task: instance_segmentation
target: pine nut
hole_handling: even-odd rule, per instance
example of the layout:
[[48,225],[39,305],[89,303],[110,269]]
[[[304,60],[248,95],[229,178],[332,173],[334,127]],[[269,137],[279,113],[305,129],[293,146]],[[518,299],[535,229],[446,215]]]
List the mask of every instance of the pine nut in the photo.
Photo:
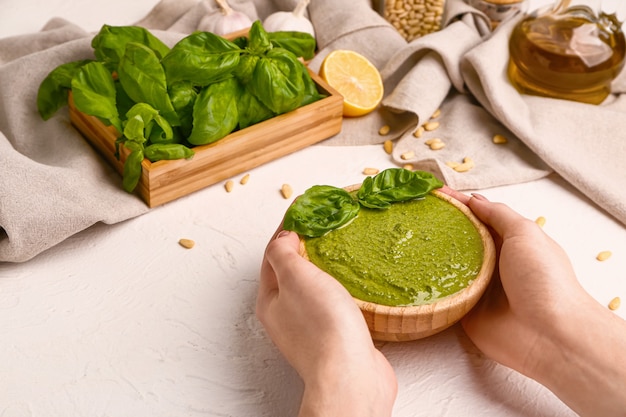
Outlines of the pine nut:
[[473,160],[469,157],[465,157],[462,164],[458,165],[453,169],[457,172],[466,172],[472,169],[475,165]]
[[187,249],[190,249],[194,247],[195,246],[195,242],[193,240],[189,239],[181,238],[178,243],[183,247]]
[[435,119],[439,117],[441,114],[441,109],[437,109],[433,114],[431,117],[431,119]]
[[612,253],[611,251],[601,251],[596,257],[597,260],[600,261],[605,261],[611,257]]
[[383,125],[379,130],[379,135],[384,136],[388,134],[389,134],[390,130],[391,129],[389,125]]
[[454,169],[462,164],[461,163],[454,161],[448,161],[444,164],[449,167],[453,169]]
[[293,195],[293,191],[292,187],[288,184],[283,184],[281,188],[281,193],[283,197],[283,198],[288,199]]
[[375,175],[379,173],[379,169],[373,168],[365,168],[362,173],[365,175]]
[[426,131],[432,131],[438,128],[440,124],[440,123],[435,121],[431,121],[424,124],[423,126]]
[[249,181],[250,175],[251,174],[246,174],[241,178],[240,183],[241,185],[245,185]]
[[423,135],[424,131],[424,127],[423,126],[419,126],[414,132],[413,135],[415,138],[419,138]]
[[408,151],[402,154],[401,155],[401,159],[406,160],[408,160],[414,158],[415,154],[413,151]]
[[495,144],[504,144],[508,142],[507,138],[504,136],[500,134],[497,134],[493,136],[492,141]]
[[383,145],[384,149],[387,154],[391,154],[393,150],[393,142],[390,140],[386,140]]
[[439,138],[432,138],[425,141],[425,144],[429,146],[431,150],[439,150],[445,147],[445,143]]
[[542,227],[544,226],[546,222],[546,218],[542,216],[539,216],[535,221],[535,223]]
[[404,166],[403,164],[403,169],[411,171],[414,170],[414,166],[411,164],[405,164]]
[[232,180],[228,180],[225,184],[224,186],[226,190],[226,191],[230,193],[233,189],[234,186],[234,182]]
[[384,9],[381,14],[390,22],[407,41],[409,41],[440,29],[441,19],[444,9],[445,0],[389,0],[384,2],[385,4]]
[[620,297],[615,297],[609,302],[608,307],[609,309],[615,311],[613,310],[617,310],[620,306],[621,304],[621,300]]

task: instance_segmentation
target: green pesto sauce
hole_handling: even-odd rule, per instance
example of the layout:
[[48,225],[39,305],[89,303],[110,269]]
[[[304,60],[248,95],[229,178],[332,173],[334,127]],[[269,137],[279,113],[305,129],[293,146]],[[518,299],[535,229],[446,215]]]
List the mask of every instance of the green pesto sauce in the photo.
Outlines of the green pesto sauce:
[[468,286],[477,275],[481,267],[483,258],[483,247],[479,232],[464,214],[453,205],[429,193],[424,199],[392,204],[388,210],[375,210],[362,207],[357,217],[348,225],[316,238],[307,238],[305,244],[308,256],[313,263],[340,281],[355,298],[379,304],[393,306],[426,304],[454,293]]

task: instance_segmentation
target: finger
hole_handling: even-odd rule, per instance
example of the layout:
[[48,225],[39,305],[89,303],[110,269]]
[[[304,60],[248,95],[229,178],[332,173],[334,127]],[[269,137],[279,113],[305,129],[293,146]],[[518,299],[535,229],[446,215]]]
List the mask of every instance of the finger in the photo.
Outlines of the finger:
[[471,197],[463,193],[458,191],[451,188],[446,185],[445,185],[439,189],[439,191],[450,196],[464,204],[467,205]]
[[531,221],[518,213],[503,203],[494,203],[490,202],[484,197],[478,194],[473,194],[468,204],[476,216],[495,231],[500,236],[504,238],[508,235],[524,233],[527,229],[526,225]]
[[280,287],[292,285],[293,281],[298,281],[307,280],[311,272],[309,268],[314,267],[311,263],[302,257],[300,237],[297,233],[290,231],[282,230],[277,234],[275,239],[268,245],[265,256],[269,266],[273,271],[276,278],[276,286]]
[[281,224],[276,230],[266,248],[260,271],[260,279],[256,307],[257,315],[263,318],[263,314],[271,302],[277,295],[279,290],[279,286],[277,274],[269,260],[270,256],[276,257],[279,255],[270,255],[276,250],[275,248],[277,244],[275,243],[279,237],[285,235],[290,232],[282,230],[282,221]]

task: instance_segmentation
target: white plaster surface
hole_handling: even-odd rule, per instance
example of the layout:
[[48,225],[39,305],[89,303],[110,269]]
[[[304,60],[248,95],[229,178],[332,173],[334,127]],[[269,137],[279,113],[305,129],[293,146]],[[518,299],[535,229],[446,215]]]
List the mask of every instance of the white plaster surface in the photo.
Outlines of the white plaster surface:
[[[266,243],[290,202],[282,198],[279,189],[283,183],[291,184],[296,194],[315,184],[346,185],[361,182],[364,166],[383,168],[394,166],[379,146],[349,147],[313,146],[250,171],[250,182],[244,186],[239,184],[228,194],[221,183],[155,209],[138,218],[114,225],[97,225],[69,239],[32,260],[22,264],[0,264],[0,417],[157,417],[194,416],[278,417],[295,415],[302,390],[301,382],[271,343],[253,314],[260,263]],[[459,325],[422,341],[379,345],[397,372],[400,388],[394,417],[425,416],[562,417],[575,415],[541,385],[485,358],[471,343]],[[603,305],[616,295],[626,301],[626,229],[557,176],[534,182],[480,191],[492,200],[502,200],[530,218],[546,216],[545,230],[568,251],[582,285]],[[0,37],[36,31],[52,16],[60,16],[95,31],[104,23],[127,24],[143,17],[158,0],[47,0],[0,0]],[[602,264],[594,259],[597,252],[610,249],[614,256]],[[177,245],[180,238],[194,239],[197,245],[189,251]],[[626,318],[625,306],[615,313]]]

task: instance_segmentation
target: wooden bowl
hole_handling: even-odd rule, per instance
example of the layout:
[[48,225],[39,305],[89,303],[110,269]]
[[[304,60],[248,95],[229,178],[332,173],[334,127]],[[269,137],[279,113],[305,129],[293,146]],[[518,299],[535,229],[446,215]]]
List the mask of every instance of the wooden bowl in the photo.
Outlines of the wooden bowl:
[[[485,291],[491,279],[495,267],[496,257],[495,245],[491,235],[484,224],[478,220],[468,207],[459,201],[448,195],[435,190],[432,194],[454,206],[468,218],[477,230],[482,240],[484,256],[482,265],[476,277],[468,286],[453,294],[436,300],[432,303],[412,306],[388,306],[353,298],[362,312],[373,339],[380,341],[389,341],[394,342],[415,340],[427,337],[442,331],[456,323],[474,307]],[[305,239],[301,237],[301,255],[308,259],[305,246]],[[359,185],[344,188],[350,191],[358,189]]]

